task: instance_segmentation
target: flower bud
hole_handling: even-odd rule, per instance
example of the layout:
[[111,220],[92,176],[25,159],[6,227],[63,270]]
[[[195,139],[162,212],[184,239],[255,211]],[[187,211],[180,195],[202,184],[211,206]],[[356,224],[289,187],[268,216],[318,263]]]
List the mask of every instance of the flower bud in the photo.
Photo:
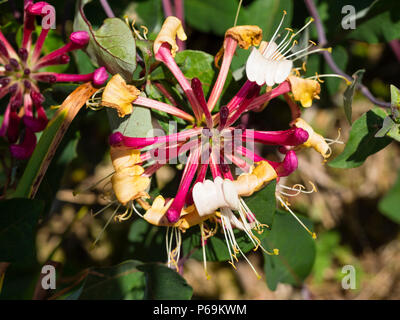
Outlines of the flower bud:
[[85,31],[77,31],[70,34],[70,40],[76,47],[81,48],[82,48],[87,45],[90,39],[90,38],[89,34]]
[[107,71],[105,67],[100,67],[94,71],[93,78],[93,83],[95,86],[99,86],[103,84],[107,81],[108,77],[108,75]]

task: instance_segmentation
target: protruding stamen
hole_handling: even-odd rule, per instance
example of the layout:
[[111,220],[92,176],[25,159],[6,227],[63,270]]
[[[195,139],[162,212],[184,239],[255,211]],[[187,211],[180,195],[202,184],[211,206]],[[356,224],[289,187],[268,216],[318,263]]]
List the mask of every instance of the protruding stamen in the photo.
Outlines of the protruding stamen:
[[316,234],[315,232],[311,232],[305,225],[296,215],[282,199],[280,196],[276,196],[276,197],[280,202],[286,209],[299,223],[312,237],[314,239],[316,239]]

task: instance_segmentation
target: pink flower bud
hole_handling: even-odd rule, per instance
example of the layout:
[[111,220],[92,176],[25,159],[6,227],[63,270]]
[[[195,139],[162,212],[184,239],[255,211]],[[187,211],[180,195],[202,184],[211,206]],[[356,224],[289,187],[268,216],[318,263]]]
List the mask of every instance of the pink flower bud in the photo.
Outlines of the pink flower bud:
[[77,31],[70,34],[70,41],[76,46],[80,48],[81,48],[87,45],[89,41],[90,37],[88,33],[85,31]]
[[26,11],[30,14],[33,15],[43,15],[47,14],[47,11],[43,12],[43,8],[50,5],[49,4],[49,3],[41,1],[42,2],[38,2],[27,7]]
[[108,75],[107,71],[105,67],[101,67],[97,69],[96,69],[93,74],[93,83],[95,86],[99,86],[103,84],[107,81],[108,77]]

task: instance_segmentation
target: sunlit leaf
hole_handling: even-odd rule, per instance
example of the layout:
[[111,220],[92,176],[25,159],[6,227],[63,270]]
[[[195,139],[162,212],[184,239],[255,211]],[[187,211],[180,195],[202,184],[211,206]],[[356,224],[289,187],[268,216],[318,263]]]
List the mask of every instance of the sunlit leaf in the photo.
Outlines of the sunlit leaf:
[[380,138],[376,138],[375,135],[382,127],[384,119],[387,115],[386,112],[381,109],[375,108],[362,115],[361,117],[354,122],[344,151],[332,161],[328,163],[331,167],[340,168],[352,168],[360,166],[365,161],[367,157],[379,151],[388,145],[392,140],[386,137]]
[[[311,271],[314,263],[316,253],[315,242],[312,238],[296,220],[287,212],[278,210],[275,215],[272,229],[269,236],[261,240],[264,247],[271,250],[275,248],[279,249],[279,255],[270,255],[264,254],[265,263],[264,268],[268,287],[274,291],[279,283],[286,283],[294,285],[300,285]],[[304,224],[311,228],[311,223],[306,217],[298,216]]]
[[109,18],[105,20],[103,24],[99,29],[95,30],[87,19],[84,14],[84,5],[91,0],[83,0],[78,3],[77,12],[74,23],[74,31],[82,30],[87,31],[90,35],[90,41],[86,49],[87,53],[98,66],[106,66],[107,70],[112,74],[119,73],[127,81],[131,81],[133,73],[136,68],[136,50],[135,39],[129,26],[122,19],[116,18]]
[[395,222],[400,223],[400,209],[399,211],[400,205],[400,171],[396,181],[394,185],[389,191],[382,199],[379,203],[379,210],[386,216]]

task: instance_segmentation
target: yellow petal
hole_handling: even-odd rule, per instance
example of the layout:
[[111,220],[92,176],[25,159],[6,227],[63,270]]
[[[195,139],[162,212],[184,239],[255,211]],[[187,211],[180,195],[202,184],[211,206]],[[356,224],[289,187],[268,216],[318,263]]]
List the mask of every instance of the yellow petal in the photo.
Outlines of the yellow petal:
[[257,163],[255,168],[250,173],[246,173],[239,176],[233,183],[234,184],[239,196],[251,196],[254,192],[258,191],[266,184],[272,180],[277,179],[277,174],[273,167],[266,161],[261,161]]
[[300,118],[296,118],[292,123],[295,127],[304,129],[308,132],[309,136],[308,140],[302,145],[306,147],[311,147],[313,148],[318,152],[325,158],[329,157],[331,153],[331,149],[325,140],[323,136],[315,132],[314,131],[313,129],[307,122]]
[[239,196],[251,196],[259,185],[259,182],[257,176],[253,174],[247,173],[246,173],[241,175],[237,178],[238,179],[233,181],[234,184],[237,192]]
[[145,220],[151,224],[158,226],[173,226],[174,224],[175,223],[170,223],[165,215],[165,214],[172,203],[173,199],[171,199],[166,205],[165,203],[165,199],[160,195],[154,199],[152,206],[148,209],[143,217]]
[[110,154],[113,166],[115,169],[117,171],[134,166],[136,164],[141,162],[140,155],[140,150],[132,149],[121,147],[113,147],[113,145],[110,149]]
[[288,77],[291,85],[291,90],[296,101],[300,101],[303,107],[310,107],[314,98],[319,100],[319,95],[321,90],[320,85],[317,80],[305,79],[293,75]]
[[176,222],[174,226],[179,228],[180,230],[184,232],[191,227],[197,225],[213,216],[215,214],[214,213],[210,215],[204,216],[200,216],[196,209],[195,205],[192,205],[182,210],[181,217],[178,222]]
[[107,84],[103,92],[102,97],[102,105],[108,107],[114,108],[117,110],[119,117],[123,117],[128,114],[132,113],[133,109],[132,102],[135,101],[140,94],[140,90],[138,90],[135,86],[131,85],[127,85],[123,78],[119,74],[115,74],[110,80]]
[[227,30],[225,34],[225,38],[227,37],[231,37],[236,40],[241,48],[247,49],[251,46],[258,46],[262,39],[262,29],[257,26],[253,25],[244,25],[242,26],[236,26],[231,28]]
[[121,204],[126,205],[126,203],[137,198],[144,197],[149,197],[146,191],[150,183],[150,179],[141,175],[145,170],[141,167],[135,164],[135,166],[128,168],[123,169],[117,172],[112,176],[111,180],[113,189],[117,199]]
[[182,25],[181,21],[177,18],[173,16],[169,16],[165,21],[161,29],[154,42],[153,47],[154,53],[156,54],[163,43],[168,43],[171,47],[171,53],[173,57],[174,57],[179,48],[176,42],[176,37],[177,37],[184,42],[187,38]]
[[252,172],[255,176],[257,176],[259,183],[255,191],[257,191],[261,189],[264,185],[272,180],[276,179],[278,177],[276,172],[272,166],[266,161],[261,161],[256,164],[256,166]]

